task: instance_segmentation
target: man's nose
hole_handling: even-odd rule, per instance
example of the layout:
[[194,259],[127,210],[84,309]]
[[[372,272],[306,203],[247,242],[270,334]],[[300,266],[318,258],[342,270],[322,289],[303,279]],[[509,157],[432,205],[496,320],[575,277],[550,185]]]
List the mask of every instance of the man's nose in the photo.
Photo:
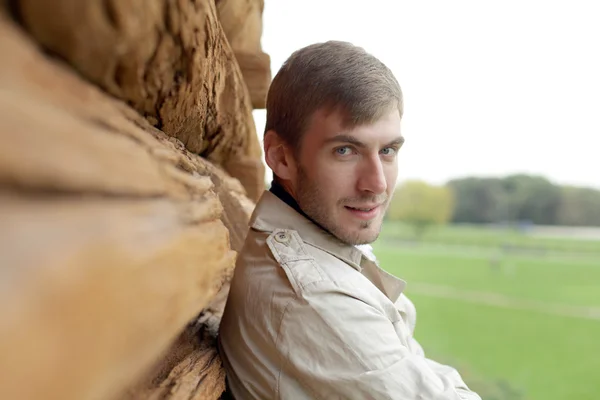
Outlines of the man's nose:
[[362,192],[368,192],[379,195],[385,192],[387,188],[387,183],[383,164],[380,158],[378,157],[371,157],[365,160],[360,172],[360,176],[358,182],[358,189]]

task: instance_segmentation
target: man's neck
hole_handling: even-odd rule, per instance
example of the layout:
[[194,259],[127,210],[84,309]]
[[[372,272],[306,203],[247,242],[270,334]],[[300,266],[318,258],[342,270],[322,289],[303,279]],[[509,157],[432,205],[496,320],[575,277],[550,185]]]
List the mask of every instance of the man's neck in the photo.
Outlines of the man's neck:
[[331,234],[331,233],[303,211],[298,203],[290,193],[278,182],[274,179],[271,184],[270,192],[276,196],[281,200],[300,214],[320,228],[327,232]]

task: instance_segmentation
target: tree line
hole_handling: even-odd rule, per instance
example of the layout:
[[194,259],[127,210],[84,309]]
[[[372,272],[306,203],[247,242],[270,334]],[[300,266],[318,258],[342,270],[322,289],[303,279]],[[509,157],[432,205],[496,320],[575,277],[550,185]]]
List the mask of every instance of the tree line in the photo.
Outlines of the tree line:
[[420,181],[406,181],[398,187],[388,213],[388,218],[392,219],[403,220],[414,225],[418,231],[428,225],[448,222],[481,224],[528,223],[543,225],[587,226],[600,226],[600,190],[590,188],[558,185],[541,176],[519,174],[498,178],[469,177],[451,180],[442,186],[436,186]]

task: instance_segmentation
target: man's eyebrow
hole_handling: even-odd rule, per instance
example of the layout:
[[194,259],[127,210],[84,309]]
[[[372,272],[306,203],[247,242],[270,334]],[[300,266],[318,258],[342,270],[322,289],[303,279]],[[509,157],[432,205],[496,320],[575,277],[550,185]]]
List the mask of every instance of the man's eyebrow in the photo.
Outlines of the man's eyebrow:
[[400,146],[404,144],[405,140],[406,139],[402,136],[400,136],[400,137],[392,141],[383,147],[385,147]]
[[[357,147],[364,148],[368,146],[353,136],[346,134],[339,134],[325,140],[325,143],[333,143],[337,142],[342,143],[348,143],[356,146]],[[387,144],[383,147],[389,147],[397,145],[402,145],[405,140],[403,136],[401,136]]]
[[366,147],[366,145],[362,142],[353,136],[346,134],[339,134],[337,135],[332,137],[325,140],[325,143],[333,143],[337,142],[342,143],[347,143],[352,144],[358,147]]

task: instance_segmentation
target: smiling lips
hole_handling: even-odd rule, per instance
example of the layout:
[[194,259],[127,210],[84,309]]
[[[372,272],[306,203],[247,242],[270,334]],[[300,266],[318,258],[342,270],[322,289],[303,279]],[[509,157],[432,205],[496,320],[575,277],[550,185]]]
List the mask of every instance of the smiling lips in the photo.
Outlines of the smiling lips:
[[381,205],[362,205],[359,207],[355,207],[345,206],[345,209],[352,213],[352,215],[360,219],[367,220],[371,219],[377,216],[380,206]]

